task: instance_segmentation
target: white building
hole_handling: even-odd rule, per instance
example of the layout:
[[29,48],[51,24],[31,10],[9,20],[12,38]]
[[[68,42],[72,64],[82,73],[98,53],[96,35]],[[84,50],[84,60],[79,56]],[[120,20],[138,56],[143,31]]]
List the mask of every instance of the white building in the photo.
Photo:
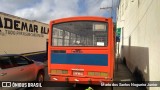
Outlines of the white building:
[[[160,44],[160,22],[159,24],[160,18],[160,0],[121,0],[119,5],[117,17],[117,28],[121,28],[122,29],[120,46],[121,48],[120,52],[121,58],[126,60],[126,63],[131,72],[135,74],[139,79],[147,81],[160,81],[160,48],[159,50]],[[160,87],[150,87],[149,90],[160,90]]]

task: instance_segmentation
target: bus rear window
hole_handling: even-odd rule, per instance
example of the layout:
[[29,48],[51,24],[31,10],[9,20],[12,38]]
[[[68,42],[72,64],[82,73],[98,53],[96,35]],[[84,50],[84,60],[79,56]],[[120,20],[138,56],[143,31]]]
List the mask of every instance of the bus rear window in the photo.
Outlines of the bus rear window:
[[88,21],[72,21],[74,22],[69,22],[54,24],[52,28],[52,46],[107,46],[108,44],[108,23],[104,22]]

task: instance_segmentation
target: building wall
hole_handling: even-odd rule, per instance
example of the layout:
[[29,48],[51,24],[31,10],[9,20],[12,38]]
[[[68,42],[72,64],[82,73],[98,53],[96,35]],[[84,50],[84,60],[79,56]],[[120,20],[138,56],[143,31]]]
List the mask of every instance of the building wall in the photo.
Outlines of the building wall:
[[[121,0],[118,11],[117,27],[119,28],[123,28],[122,33],[121,40],[120,44],[121,44],[120,54],[122,59],[124,58],[126,59],[126,63],[129,68],[134,75],[140,80],[151,81],[160,81],[160,76],[159,78],[160,72],[160,59],[159,61],[160,55],[160,48],[159,50],[160,42],[160,22],[159,24],[160,18],[160,0]],[[160,90],[159,86],[151,89],[149,90]]]
[[45,51],[46,49],[46,40],[48,37],[48,24],[43,23],[33,20],[29,20],[22,18],[7,14],[0,12],[0,54],[8,53],[9,54],[17,54],[28,53],[32,52]]

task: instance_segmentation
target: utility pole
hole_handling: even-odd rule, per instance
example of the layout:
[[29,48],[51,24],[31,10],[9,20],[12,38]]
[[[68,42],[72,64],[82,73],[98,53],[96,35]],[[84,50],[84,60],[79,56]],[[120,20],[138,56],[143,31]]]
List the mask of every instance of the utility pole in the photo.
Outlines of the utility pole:
[[112,7],[104,7],[99,9],[111,9],[111,18],[113,18],[112,15]]
[[112,6],[110,7],[103,7],[99,9],[111,9],[111,17],[113,20],[113,0],[112,1]]

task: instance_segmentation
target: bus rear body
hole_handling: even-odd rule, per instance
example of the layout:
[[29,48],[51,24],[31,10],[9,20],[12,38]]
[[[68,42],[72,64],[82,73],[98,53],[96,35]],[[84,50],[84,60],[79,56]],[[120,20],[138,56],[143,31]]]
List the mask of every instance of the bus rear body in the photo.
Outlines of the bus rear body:
[[113,23],[111,18],[97,17],[85,16],[83,17],[73,17],[60,19],[51,21],[50,24],[49,38],[48,55],[48,72],[51,81],[56,81],[73,83],[92,84],[99,84],[102,82],[108,82],[113,80],[114,58],[114,38]]

